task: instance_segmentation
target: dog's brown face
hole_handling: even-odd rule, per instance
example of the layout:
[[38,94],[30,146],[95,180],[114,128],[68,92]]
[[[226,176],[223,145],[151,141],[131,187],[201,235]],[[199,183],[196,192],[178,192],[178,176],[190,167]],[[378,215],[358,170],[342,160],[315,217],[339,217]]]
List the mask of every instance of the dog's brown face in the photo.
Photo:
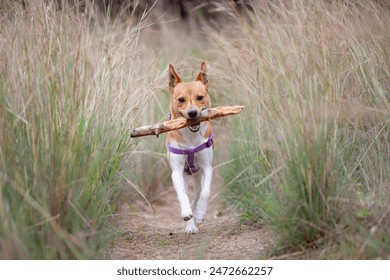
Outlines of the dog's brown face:
[[194,119],[201,116],[201,111],[211,106],[209,97],[208,93],[208,89],[207,70],[205,62],[202,62],[200,71],[195,81],[189,83],[183,82],[177,73],[172,65],[169,65],[169,87],[172,93],[172,97],[170,107],[173,118],[177,118],[183,116],[188,119]]

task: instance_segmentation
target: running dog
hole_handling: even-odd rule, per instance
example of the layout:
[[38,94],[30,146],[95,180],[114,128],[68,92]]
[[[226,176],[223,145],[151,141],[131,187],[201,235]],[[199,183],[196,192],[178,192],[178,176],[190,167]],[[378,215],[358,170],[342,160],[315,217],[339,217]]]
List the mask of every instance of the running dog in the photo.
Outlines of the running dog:
[[[210,121],[206,121],[197,125],[185,127],[178,130],[168,132],[167,139],[167,150],[168,158],[172,172],[172,180],[181,208],[181,218],[187,222],[185,232],[190,234],[199,232],[197,224],[202,223],[206,216],[208,202],[213,169],[212,170],[213,152],[213,136],[212,127]],[[184,117],[188,119],[195,119],[202,116],[202,111],[211,106],[208,91],[208,81],[206,64],[202,61],[200,70],[194,82],[184,82],[176,72],[172,64],[169,65],[169,88],[172,93],[170,103],[170,117],[173,119]],[[195,195],[191,205],[188,196],[188,183],[191,176],[196,179]]]

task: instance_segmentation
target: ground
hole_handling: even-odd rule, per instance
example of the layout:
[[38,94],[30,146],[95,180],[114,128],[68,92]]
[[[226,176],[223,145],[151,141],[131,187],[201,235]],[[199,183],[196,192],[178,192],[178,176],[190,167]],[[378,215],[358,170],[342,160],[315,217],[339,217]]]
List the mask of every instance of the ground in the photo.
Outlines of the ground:
[[157,199],[150,203],[155,211],[143,200],[123,202],[118,210],[116,222],[119,226],[122,233],[107,253],[106,258],[111,259],[152,259],[156,260],[163,259],[257,259],[265,258],[266,250],[270,243],[272,235],[271,231],[259,225],[240,223],[238,216],[234,208],[224,205],[220,190],[221,181],[217,173],[213,182],[217,182],[212,190],[208,213],[205,222],[199,225],[200,233],[189,235],[184,232],[185,224],[180,217],[180,209],[173,186],[168,187]]

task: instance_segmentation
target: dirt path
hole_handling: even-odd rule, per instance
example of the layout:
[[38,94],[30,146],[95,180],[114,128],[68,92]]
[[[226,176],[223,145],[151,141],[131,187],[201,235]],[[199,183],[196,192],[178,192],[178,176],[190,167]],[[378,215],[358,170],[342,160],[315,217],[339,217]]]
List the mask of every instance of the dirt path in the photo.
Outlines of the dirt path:
[[180,218],[179,204],[172,186],[159,196],[158,200],[152,202],[155,212],[143,201],[122,204],[118,212],[118,223],[123,233],[106,255],[107,259],[251,259],[264,258],[266,249],[271,239],[271,232],[258,226],[239,223],[237,215],[234,210],[223,205],[220,190],[221,180],[216,173],[213,180],[215,185],[212,190],[208,213],[205,222],[199,226],[200,233],[191,235],[184,234],[185,223]]

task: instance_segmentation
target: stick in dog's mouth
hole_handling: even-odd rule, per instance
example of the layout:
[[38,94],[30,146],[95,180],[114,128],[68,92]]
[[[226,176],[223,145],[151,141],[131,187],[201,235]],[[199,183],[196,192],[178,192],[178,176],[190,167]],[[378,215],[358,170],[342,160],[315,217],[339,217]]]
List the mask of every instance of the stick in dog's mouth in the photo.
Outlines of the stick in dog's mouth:
[[145,126],[136,128],[132,131],[130,136],[133,138],[146,136],[151,135],[157,136],[157,135],[171,131],[180,129],[192,125],[195,129],[197,124],[193,125],[194,121],[198,123],[206,121],[210,121],[211,119],[223,117],[241,113],[245,106],[240,105],[238,106],[224,106],[220,107],[210,108],[206,110],[202,110],[202,115],[196,119],[190,120],[182,116],[176,119],[171,119],[164,122],[149,126]]

